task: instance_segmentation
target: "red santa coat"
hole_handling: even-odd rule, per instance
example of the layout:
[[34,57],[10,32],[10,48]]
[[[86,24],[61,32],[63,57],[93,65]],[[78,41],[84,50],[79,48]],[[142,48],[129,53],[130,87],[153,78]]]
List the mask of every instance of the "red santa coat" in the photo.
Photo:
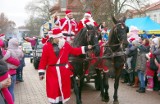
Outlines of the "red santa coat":
[[47,37],[43,37],[41,41],[43,45],[44,44],[45,44],[49,38],[49,36],[45,36]]
[[[71,19],[71,20],[67,17],[60,19],[58,23],[60,28],[62,31],[62,33],[76,35],[78,31],[78,26],[77,22],[73,19]],[[71,37],[66,37],[66,40],[69,41],[73,39],[75,37],[73,36]],[[68,39],[67,40],[67,38],[68,38]]]
[[98,24],[92,19],[83,19],[79,22],[78,27],[78,31],[79,31],[85,27],[86,27],[86,23],[87,24],[89,25],[89,24],[94,26],[98,26]]
[[[97,69],[101,70],[106,73],[107,72],[109,71],[107,66],[105,64],[107,60],[105,59],[98,59],[94,58],[96,57],[94,53],[92,51],[90,54],[89,52],[89,57],[92,58],[93,58],[90,62],[89,67],[93,65],[97,65],[95,66],[96,68]],[[104,54],[104,45],[103,47],[104,42],[100,41],[99,43],[100,47],[100,56],[98,57],[102,57]],[[85,73],[86,77],[89,73],[88,69]]]
[[[56,55],[53,49],[54,49],[51,43],[49,42],[48,42],[44,45],[42,55],[39,66],[39,72],[44,72],[46,68],[46,86],[47,96],[50,103],[59,103],[57,102],[62,101],[64,103],[69,100],[70,96],[70,84],[71,86],[70,79],[70,72],[67,62],[68,64],[68,58],[70,54],[76,55],[80,55],[80,54],[84,53],[84,47],[76,48],[71,47],[67,42],[64,45],[60,50],[58,58]],[[55,66],[55,64],[65,64],[67,65],[59,66]]]

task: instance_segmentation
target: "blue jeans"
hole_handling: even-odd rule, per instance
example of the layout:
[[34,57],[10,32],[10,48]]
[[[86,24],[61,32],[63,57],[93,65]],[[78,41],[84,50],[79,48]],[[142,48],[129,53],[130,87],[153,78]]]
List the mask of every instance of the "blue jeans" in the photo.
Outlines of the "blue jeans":
[[138,70],[138,77],[140,81],[140,88],[145,88],[145,79],[144,72],[140,70]]
[[13,100],[14,102],[14,88],[16,81],[16,75],[12,75],[11,78],[11,84],[8,88],[10,93],[11,93]]

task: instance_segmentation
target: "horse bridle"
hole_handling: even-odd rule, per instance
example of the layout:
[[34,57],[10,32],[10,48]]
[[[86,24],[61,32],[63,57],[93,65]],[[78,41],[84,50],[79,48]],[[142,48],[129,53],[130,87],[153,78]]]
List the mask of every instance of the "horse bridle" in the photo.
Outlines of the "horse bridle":
[[[98,32],[95,30],[87,30],[86,38],[87,40],[88,45],[92,45],[90,43],[90,36],[89,32],[95,32],[95,35],[98,35]],[[94,46],[96,46],[95,44]]]
[[[122,42],[119,35],[117,35],[116,36],[119,42],[118,44],[110,45],[108,47],[116,46],[120,45],[120,47],[119,48],[123,50],[121,51],[125,51],[123,49],[123,45],[124,41],[122,39]],[[113,29],[116,35],[117,34],[118,34],[117,31],[117,26],[119,25],[123,25],[121,26],[125,27],[125,24],[123,23],[119,23],[115,25]],[[117,50],[118,50],[118,49],[117,48]]]

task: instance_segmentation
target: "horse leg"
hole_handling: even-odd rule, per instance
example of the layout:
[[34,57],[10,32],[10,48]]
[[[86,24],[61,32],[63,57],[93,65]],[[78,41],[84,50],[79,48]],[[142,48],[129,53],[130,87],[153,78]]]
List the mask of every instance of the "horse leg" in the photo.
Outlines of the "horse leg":
[[114,102],[112,103],[116,104],[119,104],[118,97],[117,92],[118,94],[119,81],[120,76],[121,72],[120,66],[119,68],[115,68],[115,77],[114,90],[114,94],[113,99],[114,97]]
[[84,83],[84,78],[83,76],[80,80],[79,89],[79,96],[81,103],[79,104],[82,104],[81,96]]
[[76,102],[77,104],[81,104],[81,100],[79,94],[79,90],[75,76],[74,76],[70,79],[72,79],[73,86],[75,95],[76,95]]
[[96,74],[98,74],[94,77],[95,81],[95,87],[97,91],[101,90],[102,88],[101,87],[102,83],[101,72],[99,69],[94,69],[96,70]]
[[[104,93],[104,89],[103,80],[101,75],[101,71],[98,69],[96,69],[97,76],[95,77],[95,81],[98,81],[100,83],[95,83],[95,87],[96,86],[99,86],[100,88],[101,93],[102,101],[105,101]],[[100,85],[96,85],[96,84],[98,84]],[[97,79],[96,80],[96,78],[97,78]]]
[[103,84],[105,93],[104,98],[105,96],[105,101],[108,102],[109,102],[109,95],[108,91],[109,87],[108,79],[109,77],[109,73],[103,73]]

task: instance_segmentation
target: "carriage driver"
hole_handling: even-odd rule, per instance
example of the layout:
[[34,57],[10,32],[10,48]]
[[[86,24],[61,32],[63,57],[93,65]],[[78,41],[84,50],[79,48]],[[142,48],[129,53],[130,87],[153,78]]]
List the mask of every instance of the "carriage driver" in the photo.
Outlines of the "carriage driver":
[[80,20],[78,27],[78,31],[79,31],[85,27],[86,27],[86,23],[88,25],[96,26],[97,28],[98,25],[93,19],[90,11],[89,11],[85,13],[83,19]]
[[55,19],[54,21],[55,25],[58,25],[62,32],[65,37],[65,39],[69,42],[74,39],[75,34],[77,34],[78,30],[78,25],[74,18],[73,17],[72,11],[70,10],[66,10],[65,14],[66,12],[66,14],[65,18],[63,18],[59,20],[57,19],[59,18],[56,18],[58,16],[55,16]]
[[63,37],[63,36],[60,29],[59,28],[55,28],[52,30],[52,34],[49,34],[49,39],[45,45],[43,47],[42,55],[38,69],[39,75],[40,80],[43,80],[45,75],[45,70],[46,72],[46,88],[48,100],[50,103],[51,104],[62,104],[69,100],[70,96],[71,85],[70,78],[70,70],[68,66],[68,58],[70,54],[75,55],[85,54],[86,51],[92,48],[92,46],[90,45],[86,46],[82,46],[78,48],[74,48],[68,44]]

